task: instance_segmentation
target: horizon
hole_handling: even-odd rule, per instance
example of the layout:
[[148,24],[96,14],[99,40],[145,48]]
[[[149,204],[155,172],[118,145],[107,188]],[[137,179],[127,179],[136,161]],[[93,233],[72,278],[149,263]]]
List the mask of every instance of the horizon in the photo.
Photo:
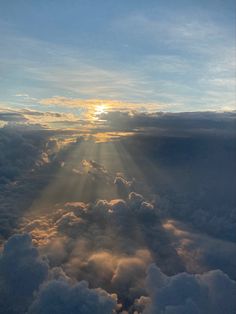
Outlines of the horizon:
[[[130,2],[101,1],[97,3],[90,1],[70,1],[67,5],[62,1],[28,2],[21,0],[1,4],[0,23],[3,46],[0,53],[0,59],[3,65],[2,72],[3,78],[1,86],[1,103],[7,106],[40,110],[45,110],[44,106],[48,106],[48,110],[63,111],[73,103],[94,99],[110,101],[115,106],[115,102],[133,103],[134,110],[140,104],[150,104],[157,109],[173,111],[234,110],[235,99],[235,1],[203,1],[191,2],[180,0],[174,3],[170,1]],[[57,108],[52,106],[58,99]]]

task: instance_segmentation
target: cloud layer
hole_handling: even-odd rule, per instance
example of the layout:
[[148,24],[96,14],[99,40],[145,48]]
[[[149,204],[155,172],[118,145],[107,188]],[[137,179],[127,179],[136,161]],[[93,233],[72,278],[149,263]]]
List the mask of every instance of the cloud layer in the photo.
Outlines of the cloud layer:
[[[0,229],[4,245],[0,260],[0,302],[4,314],[19,313],[60,313],[64,312],[87,313],[99,311],[103,313],[123,312],[152,313],[216,313],[220,307],[228,314],[234,313],[233,295],[235,291],[235,256],[234,231],[235,220],[232,187],[232,163],[235,152],[233,127],[235,119],[234,113],[188,113],[176,114],[164,113],[110,112],[103,115],[104,120],[98,128],[119,132],[119,122],[128,133],[133,130],[135,134],[104,143],[95,143],[93,138],[82,137],[77,133],[47,129],[41,125],[30,125],[14,115],[2,116],[9,124],[0,129],[1,193]],[[229,294],[220,293],[220,287],[225,287]],[[6,241],[12,233],[21,233]],[[204,230],[209,234],[203,235],[198,230]],[[156,266],[149,267],[153,262]]]
[[[0,257],[0,295],[1,313],[8,314],[22,314],[26,312],[31,314],[68,313],[88,314],[93,313],[109,314],[120,312],[121,305],[117,303],[117,298],[116,294],[110,294],[100,288],[90,289],[85,281],[74,282],[59,268],[49,268],[47,260],[44,260],[33,246],[29,234],[15,235],[8,240]],[[149,314],[167,313],[180,314],[186,313],[207,314],[223,313],[231,314],[235,313],[236,307],[235,301],[236,283],[220,270],[216,270],[200,275],[192,275],[184,272],[171,276],[166,275],[155,265],[153,264],[148,268],[146,282],[142,287],[146,292],[146,296],[141,296],[130,304],[130,312]],[[139,277],[142,266],[139,261],[134,259],[121,262],[115,274],[114,280],[119,280],[118,287],[127,286],[127,274],[129,279],[128,284],[133,275],[135,280]],[[117,288],[118,296],[121,292]],[[107,258],[107,262],[112,260]]]
[[219,270],[215,270],[201,275],[192,275],[185,273],[181,273],[175,276],[169,277],[164,274],[153,264],[149,269],[147,277],[147,286],[151,300],[150,305],[149,304],[143,313],[150,314],[172,314],[186,314],[190,313],[197,314],[217,314],[226,313],[230,314],[235,312],[236,308],[235,298],[236,288],[236,282],[229,279],[229,277]]

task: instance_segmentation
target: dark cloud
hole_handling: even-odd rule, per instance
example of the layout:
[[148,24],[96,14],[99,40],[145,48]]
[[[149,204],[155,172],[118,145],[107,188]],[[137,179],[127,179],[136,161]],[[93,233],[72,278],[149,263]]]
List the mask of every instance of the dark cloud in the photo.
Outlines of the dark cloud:
[[17,226],[18,220],[29,208],[34,200],[36,199],[41,191],[60,167],[60,157],[58,153],[64,150],[60,147],[63,140],[55,136],[56,132],[42,129],[36,129],[30,126],[6,126],[0,129],[0,218],[0,237],[7,238]]
[[124,177],[118,176],[115,179],[114,184],[117,186],[118,194],[122,197],[126,198],[129,194],[134,188],[134,182],[132,181],[128,181],[123,178]]
[[75,314],[90,314],[94,313],[99,314],[112,314],[116,307],[116,299],[101,289],[89,289],[87,283],[83,281],[72,286],[66,282],[62,280],[54,280],[44,285],[41,289],[36,299],[30,308],[28,314],[62,314],[66,313]]
[[16,127],[6,126],[0,129],[0,174],[2,179],[2,183],[13,180],[18,176],[28,170],[32,170],[36,164],[41,162],[47,158],[47,149],[46,144],[49,140],[50,136],[54,133],[46,130],[35,130],[31,127]]
[[127,155],[132,162],[126,168],[126,176],[136,178],[136,182],[144,182],[143,186],[139,185],[143,194],[153,194],[163,215],[165,213],[170,217],[190,222],[197,228],[214,236],[224,239],[235,241],[236,237],[235,231],[236,227],[235,205],[236,205],[235,191],[236,182],[234,173],[236,172],[235,161],[236,158],[235,133],[231,132],[231,136],[216,132],[211,135],[199,133],[196,128],[196,134],[190,132],[180,136],[177,129],[174,133],[166,133],[138,134],[131,137],[123,138],[116,145],[123,155]]
[[36,248],[33,247],[30,236],[27,233],[22,235],[15,235],[6,242],[3,252],[0,258],[0,304],[1,306],[0,313],[8,314],[39,313],[89,313],[103,313],[111,314],[116,307],[116,295],[111,296],[102,289],[90,290],[86,282],[81,282],[76,284],[72,284],[61,270],[57,268],[50,270],[46,261],[41,258]]
[[186,273],[181,273],[171,277],[169,277],[162,273],[159,268],[152,264],[149,269],[147,279],[147,288],[151,299],[149,304],[144,311],[145,314],[156,314],[161,313],[172,314],[187,314],[191,313],[198,314],[219,314],[223,313],[232,314],[236,311],[235,295],[236,291],[236,282],[232,280],[225,274],[217,269],[201,275],[193,275]]
[[23,123],[28,121],[24,116],[24,115],[18,112],[0,112],[0,119],[1,121],[10,122],[19,122]]
[[[82,121],[77,118],[73,115],[68,115],[65,113],[32,110],[23,108],[24,109],[10,109],[0,108],[0,122],[4,122],[7,126],[14,127],[25,127],[30,126],[35,129],[46,129],[50,128],[50,125],[54,125],[55,127],[63,125],[64,128],[68,127],[70,122],[78,126],[83,124]],[[74,120],[72,121],[69,120]]]
[[181,136],[189,134],[211,134],[218,133],[235,135],[236,121],[236,114],[234,111],[221,113],[219,112],[189,112],[173,113],[163,112],[151,113],[129,112],[124,112],[114,111],[103,114],[102,119],[104,119],[112,129],[121,130],[134,130],[146,133],[147,132],[152,135],[156,133],[163,135],[176,135]]
[[148,265],[154,260],[166,273],[172,274],[184,270],[184,266],[170,242],[165,230],[162,226],[159,218],[157,209],[140,194],[132,192],[127,199],[99,200],[93,203],[70,202],[53,209],[49,213],[39,216],[35,219],[28,217],[28,221],[24,221],[20,231],[30,232],[35,243],[42,253],[46,255],[52,267],[61,266],[66,275],[77,280],[86,280],[94,288],[102,287],[111,293],[116,292],[124,307],[128,307],[133,304],[134,300],[145,293],[144,282]]
[[[134,135],[116,139],[113,143],[95,143],[91,138],[86,140],[69,132],[46,130],[41,127],[11,124],[0,129],[0,171],[1,179],[0,202],[0,230],[2,243],[14,232],[29,233],[37,250],[33,246],[29,236],[25,235],[12,237],[6,244],[0,259],[0,281],[2,313],[24,313],[30,308],[29,313],[62,313],[79,311],[83,313],[110,313],[114,310],[144,313],[219,313],[219,309],[228,314],[233,313],[232,295],[235,291],[235,263],[235,230],[234,159],[236,155],[234,129],[235,113],[183,113],[179,114],[161,113],[156,114],[118,113],[113,112],[104,116],[108,122],[101,121],[101,127],[108,131],[123,129],[135,131]],[[159,267],[153,266],[148,272],[148,285],[145,285],[146,272],[153,261]],[[116,293],[121,307],[117,306],[116,297],[111,294]],[[167,220],[176,222],[167,228]],[[4,119],[21,119],[12,115]],[[32,117],[41,115],[32,112]]]
[[[175,314],[179,313],[218,314],[224,313],[231,314],[235,313],[236,307],[235,301],[236,283],[220,270],[214,270],[201,274],[192,275],[184,272],[171,276],[167,276],[154,264],[147,268],[151,260],[148,250],[139,250],[132,256],[117,256],[108,252],[93,253],[89,258],[87,266],[90,273],[95,269],[101,277],[104,272],[108,274],[110,269],[113,288],[113,292],[117,293],[119,299],[124,300],[123,294],[127,296],[127,291],[131,299],[124,304],[130,312],[134,312],[147,314],[170,313]],[[24,313],[37,314],[41,313],[46,314],[76,313],[87,314],[94,313],[113,314],[121,311],[122,306],[117,299],[117,295],[107,292],[100,287],[91,289],[86,281],[77,282],[66,275],[60,267],[49,268],[47,260],[39,255],[38,250],[33,247],[30,236],[26,234],[12,236],[5,244],[4,249],[0,257],[0,313],[9,314],[19,314]],[[144,278],[147,269],[147,279]],[[96,280],[96,276],[92,279]]]
[[15,235],[5,244],[4,249],[0,258],[0,312],[6,314],[11,314],[15,313],[17,314],[24,313],[29,305],[32,301],[34,292],[38,289],[40,284],[47,278],[48,272],[48,266],[46,262],[42,260],[36,248],[33,247],[30,236],[26,234],[22,235]]
[[230,241],[221,240],[196,231],[189,225],[173,220],[169,220],[164,223],[165,228],[169,233],[173,242],[172,242],[178,253],[185,262],[186,268],[189,272],[194,273],[201,273],[213,269],[219,269],[223,271],[229,275],[232,279],[236,280],[236,244]]

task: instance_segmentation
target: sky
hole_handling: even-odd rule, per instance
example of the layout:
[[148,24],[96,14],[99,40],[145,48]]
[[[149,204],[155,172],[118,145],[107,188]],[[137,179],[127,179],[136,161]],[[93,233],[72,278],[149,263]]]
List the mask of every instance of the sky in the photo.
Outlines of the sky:
[[2,107],[33,109],[43,111],[59,111],[79,114],[90,105],[96,109],[98,103],[112,107],[127,107],[128,102],[134,110],[138,108],[168,111],[186,111],[231,110],[235,108],[235,18],[236,6],[234,1],[209,0],[189,1],[185,0],[169,1],[160,0],[138,1],[131,0],[69,1],[56,0],[38,1],[6,1],[0,0],[0,38],[1,42],[0,59],[1,84],[0,89],[0,103]]
[[235,196],[236,176],[236,116],[235,99],[236,1],[227,0],[0,0],[0,259],[0,314],[182,314],[236,314],[236,200]]

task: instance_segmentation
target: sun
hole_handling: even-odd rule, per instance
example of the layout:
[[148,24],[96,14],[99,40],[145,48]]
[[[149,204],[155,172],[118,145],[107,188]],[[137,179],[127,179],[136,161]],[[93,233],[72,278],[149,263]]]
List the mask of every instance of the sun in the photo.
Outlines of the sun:
[[107,106],[104,104],[99,104],[101,105],[96,105],[95,110],[95,115],[98,116],[102,114],[106,113]]

